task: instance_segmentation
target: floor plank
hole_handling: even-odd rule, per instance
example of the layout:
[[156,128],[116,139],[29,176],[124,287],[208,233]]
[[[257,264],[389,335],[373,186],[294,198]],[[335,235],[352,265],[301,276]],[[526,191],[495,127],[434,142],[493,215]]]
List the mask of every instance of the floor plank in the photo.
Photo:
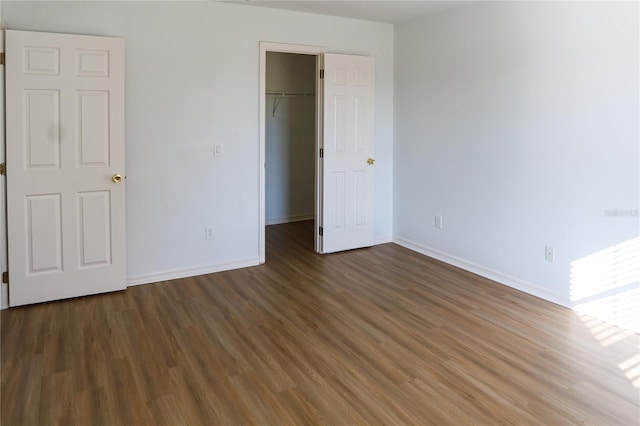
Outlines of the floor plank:
[[638,377],[640,337],[392,244],[322,256],[313,253],[313,223],[309,221],[267,227],[267,263],[262,266],[130,288],[121,292],[5,310],[1,312],[0,420],[2,425],[143,425],[422,424],[541,424],[640,425]]

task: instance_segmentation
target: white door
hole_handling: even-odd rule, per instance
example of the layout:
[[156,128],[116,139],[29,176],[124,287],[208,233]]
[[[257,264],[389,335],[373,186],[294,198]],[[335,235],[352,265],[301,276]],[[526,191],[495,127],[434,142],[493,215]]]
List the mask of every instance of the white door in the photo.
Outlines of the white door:
[[14,306],[124,289],[126,285],[125,246],[124,121],[124,40],[115,38],[15,31],[6,31],[6,107],[8,242],[9,253],[10,305]]
[[374,62],[372,57],[333,54],[324,54],[324,87],[322,185],[322,252],[327,253],[369,246],[373,245],[373,205],[374,183],[373,177],[374,123]]

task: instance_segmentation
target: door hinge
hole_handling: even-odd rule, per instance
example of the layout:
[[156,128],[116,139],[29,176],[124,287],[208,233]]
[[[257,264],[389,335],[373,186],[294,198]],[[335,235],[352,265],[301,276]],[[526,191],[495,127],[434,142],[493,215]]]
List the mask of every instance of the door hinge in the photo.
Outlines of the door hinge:
[[5,54],[4,52],[0,52],[0,65],[5,65]]
[[9,282],[9,275],[8,271],[6,271],[2,273],[2,283],[8,284]]
[[321,69],[320,72],[320,79],[324,79],[325,70],[323,69]]
[[6,175],[6,163],[0,163],[0,175]]
[[323,236],[323,228],[321,225],[319,228],[319,235],[322,236]]
[[323,148],[320,148],[320,158],[323,158],[324,156],[324,152]]

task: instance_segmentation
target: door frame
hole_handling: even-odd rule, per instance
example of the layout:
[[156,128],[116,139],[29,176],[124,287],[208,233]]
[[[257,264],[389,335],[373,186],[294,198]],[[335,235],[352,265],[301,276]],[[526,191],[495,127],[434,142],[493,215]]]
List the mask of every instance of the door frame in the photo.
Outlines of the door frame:
[[[265,232],[266,224],[265,201],[266,195],[265,178],[266,156],[266,120],[265,116],[266,106],[266,58],[267,52],[273,52],[303,54],[316,56],[316,98],[315,163],[315,230],[321,222],[322,204],[322,194],[320,187],[322,180],[322,168],[320,164],[319,150],[322,146],[322,80],[318,77],[322,66],[323,54],[329,50],[325,47],[318,46],[260,41],[259,46],[260,57],[259,62],[259,185],[259,263],[264,264],[266,259],[265,250]],[[321,241],[318,232],[314,231],[314,246],[316,252],[322,252]]]
[[[0,181],[0,273],[8,272],[8,252],[7,231],[8,223],[7,219],[6,190],[6,177]],[[5,137],[5,113],[4,109],[5,97],[5,93],[4,66],[0,66],[0,163],[5,163],[6,148]],[[9,292],[7,283],[0,283],[0,309],[7,309],[9,306]],[[1,9],[0,11],[0,52],[4,53],[4,23],[1,18]]]

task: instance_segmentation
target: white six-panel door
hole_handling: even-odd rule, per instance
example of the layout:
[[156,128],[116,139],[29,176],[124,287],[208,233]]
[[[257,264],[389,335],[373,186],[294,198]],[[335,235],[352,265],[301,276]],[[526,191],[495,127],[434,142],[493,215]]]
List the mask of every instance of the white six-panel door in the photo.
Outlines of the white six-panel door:
[[322,252],[327,253],[369,246],[373,245],[373,217],[374,169],[373,160],[374,138],[374,62],[373,57],[333,54],[324,54],[324,80],[323,143],[324,157],[322,161]]
[[101,37],[15,31],[6,31],[6,71],[7,190],[10,305],[14,306],[124,289],[126,285],[125,244],[124,121],[124,43],[122,39]]

